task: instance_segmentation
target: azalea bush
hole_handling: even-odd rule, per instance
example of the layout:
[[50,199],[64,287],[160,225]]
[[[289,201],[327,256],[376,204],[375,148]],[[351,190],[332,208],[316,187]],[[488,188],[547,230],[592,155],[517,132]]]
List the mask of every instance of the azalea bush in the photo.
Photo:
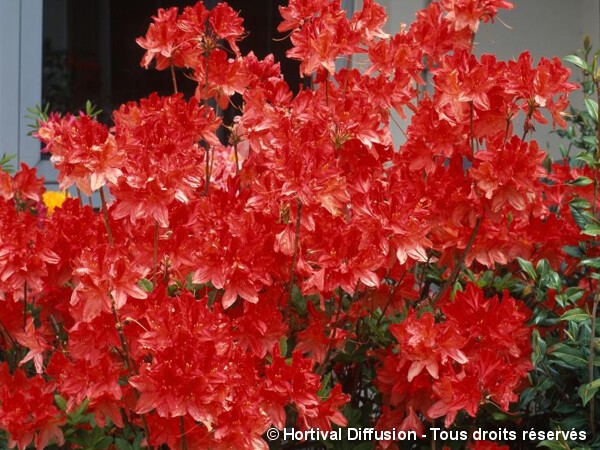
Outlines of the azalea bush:
[[[355,443],[355,448],[442,448],[502,448],[526,439],[521,431],[536,431],[528,442],[560,449],[598,445],[597,358],[598,180],[597,101],[600,72],[587,53],[569,59],[583,71],[587,110],[566,122],[567,94],[577,88],[559,59],[533,61],[528,52],[509,62],[474,54],[475,32],[512,4],[503,0],[441,0],[418,12],[414,23],[392,36],[385,33],[386,10],[369,0],[350,17],[336,0],[290,1],[281,11],[280,31],[292,41],[288,57],[299,61],[307,86],[294,94],[273,58],[241,54],[237,44],[245,35],[242,18],[226,4],[160,9],[138,44],[145,50],[141,65],[161,71],[173,81],[173,95],[149,97],[122,105],[112,115],[113,124],[100,124],[94,111],[41,117],[36,133],[59,173],[60,188],[77,194],[44,193],[43,180],[24,164],[16,174],[0,172],[0,436],[9,448],[187,449],[348,448],[349,443],[330,440],[324,432],[354,428],[414,432],[416,440]],[[553,164],[531,136],[536,124],[553,121],[580,150]],[[275,437],[268,429],[320,430],[319,443]],[[191,99],[178,92],[177,80],[185,75],[198,85]],[[390,135],[392,127],[400,128],[406,142],[395,146]],[[103,206],[95,211],[84,198],[98,192]],[[238,113],[232,122],[224,122],[220,111],[231,106]],[[448,430],[457,438],[449,439],[430,433],[433,428]],[[476,438],[477,429],[499,432]],[[556,438],[547,431],[575,431]],[[425,87],[424,73],[431,73],[430,90]],[[361,69],[351,68],[358,54]]]

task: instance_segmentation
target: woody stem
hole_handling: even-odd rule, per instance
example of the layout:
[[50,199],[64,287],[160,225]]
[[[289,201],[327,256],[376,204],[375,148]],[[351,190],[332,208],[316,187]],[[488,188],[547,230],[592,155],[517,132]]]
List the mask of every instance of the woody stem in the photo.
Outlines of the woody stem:
[[[137,374],[137,370],[133,364],[126,337],[123,331],[121,322],[119,318],[114,300],[111,295],[111,308],[114,321],[121,345],[124,362],[130,376]],[[109,220],[105,195],[103,186],[100,189],[100,194],[102,206],[102,210],[109,244],[112,248],[114,245],[114,241]],[[141,418],[146,438],[149,442],[150,437],[148,425],[145,417],[142,413]],[[139,399],[139,392],[134,389],[136,395]],[[151,450],[154,448],[148,444],[148,448]]]
[[341,313],[343,297],[343,292],[342,294],[340,290],[338,306],[334,323],[334,325],[330,332],[328,347],[323,362],[319,367],[316,372],[318,375],[322,375],[331,353],[333,349],[333,344],[335,336],[336,330],[338,328],[340,315]]
[[378,320],[376,325],[377,329],[381,323],[386,312],[393,299],[398,288],[402,282],[406,274],[406,270],[401,276],[399,280],[395,283],[385,304],[383,309],[382,310],[381,315]]
[[0,333],[3,337],[5,340],[11,347],[16,348],[16,345],[14,340],[5,326],[0,319]]
[[[128,344],[127,339],[123,331],[123,326],[118,315],[114,300],[111,295],[111,308],[113,317],[120,342],[122,351],[123,360],[130,377],[138,374],[137,368],[133,363],[133,362]],[[140,414],[146,438],[149,442],[150,437],[149,428],[144,414]],[[137,389],[134,389],[135,395],[139,400],[140,395]],[[148,448],[152,450],[153,447],[148,444]]]
[[[207,196],[209,192],[210,182],[210,146],[207,142],[205,152],[206,150],[205,179],[205,184],[204,195]],[[209,82],[209,61],[210,51],[205,56],[206,65],[205,66],[205,71],[204,90],[206,96]],[[208,108],[209,108],[207,96],[204,101],[206,110],[206,118],[208,118]]]
[[473,157],[475,154],[475,149],[474,128],[474,110],[473,101],[469,101],[470,117],[470,145]]
[[302,202],[297,198],[297,209],[295,229],[294,246],[294,250],[293,254],[292,261],[290,268],[289,297],[291,298],[295,281],[295,270],[297,262],[298,257],[299,245],[299,237],[301,225]]
[[210,183],[210,148],[207,143],[207,146],[204,152],[206,152],[205,157],[206,161],[205,162],[205,183],[204,196],[208,195]]
[[236,174],[239,174],[239,159],[237,147],[237,143],[235,143],[234,146],[234,154],[235,160]]
[[24,303],[23,312],[23,330],[25,330],[27,322],[27,284],[25,281],[23,288],[23,305]]
[[[600,300],[600,293],[597,293],[594,298],[594,301],[592,309],[591,328],[588,361],[588,375],[590,384],[594,381],[594,369],[596,334],[597,315],[598,309],[598,304]],[[592,435],[595,435],[596,428],[595,419],[595,396],[593,396],[589,403],[589,421]],[[594,201],[593,206],[594,218],[596,214],[596,202],[598,182],[597,178],[598,168],[595,168],[594,193]],[[598,142],[596,152],[596,160],[600,160],[600,126],[597,122],[597,134]],[[600,105],[600,79],[594,79],[594,83],[596,88],[597,100]]]
[[175,71],[174,65],[171,62],[170,69],[171,77],[173,85],[174,93],[176,94],[178,93],[178,89]]
[[[588,362],[588,371],[589,383],[594,382],[594,369],[596,334],[596,321],[598,309],[598,304],[600,300],[600,293],[595,295],[592,311],[591,327]],[[591,396],[590,403],[589,420],[592,436],[595,436],[595,396]]]
[[467,256],[473,245],[476,236],[479,230],[481,222],[481,217],[478,217],[468,242],[466,246],[461,255],[460,260],[456,264],[453,271],[450,276],[442,285],[431,303],[433,307],[443,296],[448,287],[451,287],[456,281],[462,269]]
[[78,198],[80,205],[84,204],[83,203],[82,201],[82,197],[80,189],[77,186],[76,190]]
[[158,245],[159,229],[159,225],[157,220],[155,219],[154,233],[153,252],[153,271],[152,282],[154,286],[156,284],[158,264]]
[[109,221],[107,206],[103,187],[99,189],[101,199],[102,207],[102,211],[106,230],[109,244],[112,248],[114,245],[114,241]]
[[183,450],[188,450],[187,441],[185,435],[184,417],[180,416],[179,424],[180,432],[180,440],[181,440],[180,444],[180,449]]

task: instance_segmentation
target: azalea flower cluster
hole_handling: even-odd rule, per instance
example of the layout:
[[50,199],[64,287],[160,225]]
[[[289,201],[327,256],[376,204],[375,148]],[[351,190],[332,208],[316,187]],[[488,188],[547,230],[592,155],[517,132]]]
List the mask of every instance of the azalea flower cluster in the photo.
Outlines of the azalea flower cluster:
[[[144,445],[154,448],[268,449],[263,433],[270,427],[329,428],[348,425],[342,409],[366,389],[382,393],[381,413],[369,418],[380,427],[422,430],[427,422],[443,417],[449,427],[461,412],[474,418],[486,403],[508,412],[531,366],[527,306],[507,295],[488,295],[472,282],[453,295],[465,267],[475,279],[484,269],[513,264],[516,259],[565,258],[562,246],[579,241],[579,230],[565,209],[574,195],[590,196],[564,184],[578,175],[556,165],[551,174],[542,166],[545,154],[529,136],[536,122],[562,124],[567,94],[575,88],[560,61],[543,59],[535,66],[527,52],[510,63],[473,55],[473,37],[480,23],[492,21],[498,10],[513,7],[504,0],[442,0],[417,13],[415,22],[392,37],[385,32],[385,8],[369,0],[349,18],[338,0],[291,0],[281,11],[280,31],[289,34],[292,46],[287,56],[300,61],[300,71],[313,85],[294,95],[273,58],[242,55],[236,43],[245,35],[239,14],[222,2],[210,11],[200,2],[193,7],[160,9],[139,45],[145,50],[142,66],[172,70],[174,95],[153,95],[115,110],[111,128],[84,114],[48,117],[36,132],[59,172],[60,189],[76,186],[80,196],[100,192],[103,210],[98,213],[75,196],[44,206],[43,184],[26,165],[16,175],[0,174],[0,428],[8,433],[10,446],[43,448],[49,441],[62,445],[66,415],[85,405],[99,428],[144,430]],[[222,124],[216,107],[226,108],[235,93],[242,98],[241,113],[229,129],[229,141],[225,146],[216,135]],[[177,72],[184,71],[199,84],[191,100],[177,92]],[[390,136],[395,114],[409,119],[403,144],[397,147]],[[357,382],[361,363],[376,371],[369,388]],[[346,353],[359,342],[370,349],[359,360]],[[438,267],[440,282],[425,280],[425,267]],[[355,54],[369,62],[364,71],[351,67]],[[424,89],[424,72],[432,74],[432,91]],[[514,131],[513,121],[521,115],[526,128]],[[56,408],[53,392],[65,401],[65,409]],[[379,333],[368,334],[374,322]]]
[[532,369],[530,358],[530,331],[522,325],[528,318],[529,312],[506,294],[502,299],[494,297],[485,301],[482,290],[469,283],[464,293],[458,292],[454,301],[443,306],[444,322],[436,323],[433,314],[427,312],[417,318],[412,310],[403,322],[391,325],[389,329],[399,344],[386,349],[387,354],[382,357],[383,366],[377,375],[377,384],[387,402],[378,425],[384,428],[400,423],[404,429],[415,429],[419,433],[425,432],[418,414],[431,420],[444,416],[444,425],[448,427],[453,423],[459,411],[465,411],[470,417],[475,417],[481,405],[488,402],[506,411],[511,403],[519,399],[515,393],[528,371]]

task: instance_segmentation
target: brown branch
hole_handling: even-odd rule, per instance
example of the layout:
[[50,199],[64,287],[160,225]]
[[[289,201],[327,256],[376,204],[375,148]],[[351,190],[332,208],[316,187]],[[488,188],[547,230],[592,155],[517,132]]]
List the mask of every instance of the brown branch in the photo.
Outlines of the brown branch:
[[301,226],[301,222],[302,202],[297,197],[297,214],[295,228],[294,249],[291,266],[290,265],[289,288],[289,297],[291,300],[294,285],[295,281],[295,271],[297,263],[298,258],[299,246],[299,238]]
[[433,307],[443,296],[448,287],[454,285],[462,269],[467,256],[472,247],[476,236],[478,232],[482,221],[481,217],[478,217],[468,242],[459,260],[455,266],[453,271],[448,279],[444,283],[440,288],[438,292],[431,302]]
[[101,199],[102,207],[102,212],[104,219],[105,226],[110,247],[114,247],[114,241],[110,225],[106,201],[103,187],[99,189]]
[[[595,344],[596,338],[596,323],[598,308],[598,304],[600,300],[600,293],[597,293],[594,299],[591,321],[591,329],[588,362],[588,374],[590,384],[594,381]],[[590,400],[589,420],[592,436],[594,436],[596,431],[595,416],[595,394]]]

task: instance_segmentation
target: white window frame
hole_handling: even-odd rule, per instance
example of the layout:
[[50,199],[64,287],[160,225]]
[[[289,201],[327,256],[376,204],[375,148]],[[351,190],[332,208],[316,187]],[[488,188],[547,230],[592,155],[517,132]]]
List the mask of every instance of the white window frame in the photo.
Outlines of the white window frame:
[[38,166],[46,161],[41,161],[40,145],[37,140],[27,135],[30,131],[28,119],[24,117],[28,114],[27,108],[32,108],[41,103],[43,10],[43,0],[0,0],[0,153],[14,154],[17,167],[24,163],[31,167]]

